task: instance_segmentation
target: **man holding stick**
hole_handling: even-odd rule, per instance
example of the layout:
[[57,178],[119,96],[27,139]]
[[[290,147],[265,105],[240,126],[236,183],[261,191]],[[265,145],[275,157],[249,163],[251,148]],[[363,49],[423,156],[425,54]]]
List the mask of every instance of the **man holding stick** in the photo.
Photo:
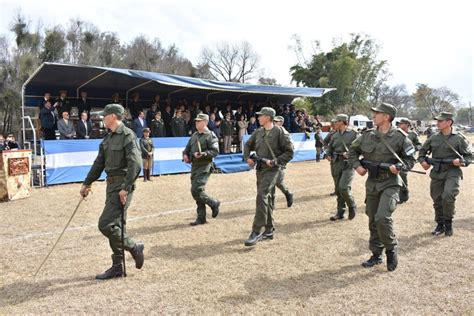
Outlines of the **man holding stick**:
[[129,251],[136,263],[136,268],[141,269],[144,262],[144,242],[135,242],[127,235],[125,226],[126,212],[132,199],[135,183],[141,168],[141,158],[134,132],[125,126],[122,122],[122,117],[125,109],[119,104],[108,104],[100,114],[103,118],[105,127],[111,130],[105,137],[100,145],[98,154],[80,190],[80,195],[85,197],[89,194],[92,183],[98,179],[104,169],[107,175],[107,183],[105,207],[99,221],[99,230],[109,239],[109,243],[112,250],[112,267],[102,273],[95,277],[101,280],[124,276],[125,255],[124,250]]

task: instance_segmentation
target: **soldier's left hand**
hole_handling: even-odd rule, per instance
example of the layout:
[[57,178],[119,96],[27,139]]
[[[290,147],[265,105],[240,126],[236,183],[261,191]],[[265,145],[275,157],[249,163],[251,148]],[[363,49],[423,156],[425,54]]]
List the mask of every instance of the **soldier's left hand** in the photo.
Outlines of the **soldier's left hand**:
[[202,153],[198,152],[195,152],[194,155],[194,157],[198,159],[202,157],[203,156]]
[[119,193],[120,200],[123,206],[124,204],[125,206],[127,198],[128,194],[128,192],[124,190],[121,190]]
[[462,161],[458,158],[453,160],[453,164],[454,166],[458,166],[459,167],[463,165]]
[[399,174],[400,172],[395,165],[390,165],[389,170],[390,168],[390,171],[394,174]]
[[266,162],[267,166],[271,167],[275,166],[275,164],[274,160],[267,160]]

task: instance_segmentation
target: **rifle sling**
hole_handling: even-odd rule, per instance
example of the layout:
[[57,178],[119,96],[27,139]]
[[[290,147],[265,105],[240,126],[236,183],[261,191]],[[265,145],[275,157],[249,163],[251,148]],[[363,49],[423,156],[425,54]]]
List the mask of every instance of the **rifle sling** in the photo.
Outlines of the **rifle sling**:
[[385,137],[381,135],[380,138],[385,146],[389,149],[389,150],[394,156],[401,164],[404,169],[406,169],[406,165],[405,164],[399,156],[394,150],[387,142],[384,138]]
[[459,159],[464,160],[463,156],[448,142],[444,136],[442,136],[442,139],[447,146],[457,155]]

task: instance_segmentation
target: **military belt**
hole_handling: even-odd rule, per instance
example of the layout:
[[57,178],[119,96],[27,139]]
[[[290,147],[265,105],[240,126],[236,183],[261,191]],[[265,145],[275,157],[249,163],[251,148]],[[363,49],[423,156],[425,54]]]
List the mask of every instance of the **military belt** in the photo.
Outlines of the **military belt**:
[[451,169],[458,168],[460,167],[450,164],[440,164],[439,170],[437,171],[442,172],[447,171]]
[[122,182],[124,180],[125,176],[118,175],[116,176],[107,176],[107,179],[106,180],[107,184],[110,184],[118,182]]

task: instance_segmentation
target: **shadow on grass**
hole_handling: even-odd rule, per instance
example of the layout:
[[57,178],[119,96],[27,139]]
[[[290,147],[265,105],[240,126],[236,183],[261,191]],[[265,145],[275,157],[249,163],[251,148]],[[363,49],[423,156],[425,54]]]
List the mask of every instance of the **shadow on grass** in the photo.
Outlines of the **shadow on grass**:
[[35,300],[54,295],[58,292],[66,291],[70,288],[75,288],[89,286],[97,283],[92,276],[80,277],[68,279],[56,279],[35,281],[32,277],[31,281],[21,280],[10,284],[4,285],[0,287],[0,307],[5,306],[17,305],[28,301]]
[[310,273],[305,273],[295,276],[278,279],[273,279],[263,275],[256,278],[249,279],[244,283],[247,294],[243,295],[237,295],[225,296],[219,299],[224,303],[238,305],[251,303],[256,300],[262,300],[273,299],[286,301],[294,298],[305,299],[323,294],[328,291],[340,289],[366,281],[380,274],[386,273],[386,270],[376,269],[362,269],[359,264],[355,264],[333,269],[328,269]]
[[[399,244],[399,253],[402,255],[409,254],[417,250],[417,249],[424,248],[437,241],[441,238],[448,238],[443,235],[439,236],[433,236],[430,231],[425,231],[414,235],[408,236],[401,236],[397,237]],[[456,234],[456,229],[472,231],[474,224],[474,217],[469,217],[471,218],[466,218],[455,220],[453,225],[455,234]],[[368,240],[358,239],[353,241],[355,246],[356,250],[347,253],[347,255],[352,256],[358,256],[365,251],[369,253],[368,244]]]
[[[147,255],[148,258],[161,257],[170,259],[193,260],[221,255],[228,253],[245,253],[251,251],[253,247],[245,247],[243,244],[247,236],[243,234],[241,239],[236,239],[220,243],[214,243],[198,245],[193,245],[182,247],[177,247],[171,244],[160,246],[156,246],[151,248]],[[308,222],[282,224],[276,226],[275,236],[282,235],[288,235],[330,224],[330,220],[316,220]]]

